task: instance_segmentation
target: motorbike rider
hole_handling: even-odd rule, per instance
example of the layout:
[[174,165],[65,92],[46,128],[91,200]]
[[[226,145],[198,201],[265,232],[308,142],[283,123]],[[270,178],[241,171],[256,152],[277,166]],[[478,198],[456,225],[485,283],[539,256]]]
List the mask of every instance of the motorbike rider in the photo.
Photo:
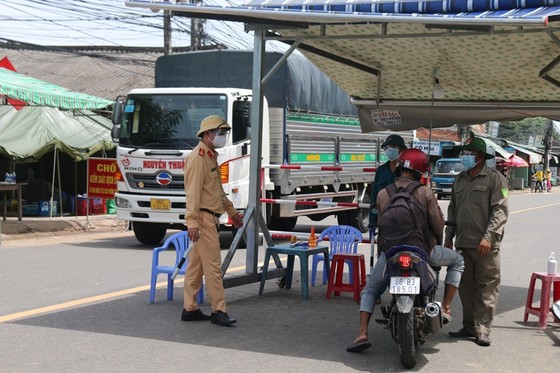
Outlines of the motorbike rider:
[[[423,185],[415,189],[412,193],[423,207],[432,237],[428,250],[429,254],[428,261],[431,266],[448,266],[445,281],[445,287],[442,305],[442,313],[445,325],[451,321],[451,303],[457,291],[464,266],[463,258],[458,252],[440,245],[436,245],[438,237],[442,237],[445,221],[436,197],[429,187]],[[375,299],[380,297],[385,288],[385,271],[387,259],[383,252],[372,270],[362,293],[360,307],[360,322],[359,333],[352,343],[347,346],[346,350],[350,352],[360,352],[372,346],[368,339],[368,328],[375,305]],[[419,180],[427,174],[430,167],[427,155],[419,149],[407,149],[398,156],[397,168],[400,175],[394,182],[397,188],[405,188],[411,183]],[[389,200],[388,190],[381,190],[377,198],[377,204],[380,220]],[[381,237],[383,232],[379,231]]]

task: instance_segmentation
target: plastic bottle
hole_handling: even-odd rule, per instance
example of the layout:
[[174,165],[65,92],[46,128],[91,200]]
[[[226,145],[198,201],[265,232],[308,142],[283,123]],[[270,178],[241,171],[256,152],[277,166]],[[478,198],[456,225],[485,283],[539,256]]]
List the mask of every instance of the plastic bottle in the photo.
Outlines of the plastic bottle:
[[10,177],[8,171],[7,173],[6,171],[5,176],[4,182],[9,183],[10,181]]
[[555,258],[555,253],[553,252],[551,252],[551,254],[548,260],[548,275],[551,276],[556,276],[557,272],[557,262]]
[[311,228],[311,232],[308,241],[308,246],[311,248],[313,248],[317,246],[317,239],[315,233],[315,229],[313,225]]
[[13,172],[12,177],[12,183],[14,183],[15,185],[16,181],[16,174],[17,173]]

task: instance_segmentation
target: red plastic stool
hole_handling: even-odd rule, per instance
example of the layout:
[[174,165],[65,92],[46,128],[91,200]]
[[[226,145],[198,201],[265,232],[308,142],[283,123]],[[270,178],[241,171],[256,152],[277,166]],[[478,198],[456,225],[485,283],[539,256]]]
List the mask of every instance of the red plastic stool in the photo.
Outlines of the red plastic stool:
[[[555,276],[550,276],[545,272],[534,272],[531,277],[524,315],[524,322],[527,321],[529,314],[534,315],[539,317],[539,321],[538,324],[539,328],[543,329],[547,327],[547,319],[550,312],[551,303],[550,298],[552,284],[554,289],[553,296],[554,301],[560,300],[560,274],[556,274]],[[540,307],[532,307],[536,279],[541,280],[542,286],[540,300]]]
[[[343,253],[333,254],[331,267],[329,275],[326,298],[330,299],[332,292],[336,295],[340,295],[340,292],[352,292],[354,295],[354,299],[356,302],[360,302],[361,291],[365,285],[366,280],[365,267],[365,259],[363,254]],[[351,283],[343,283],[344,262],[351,262],[353,270],[349,275],[351,279]]]

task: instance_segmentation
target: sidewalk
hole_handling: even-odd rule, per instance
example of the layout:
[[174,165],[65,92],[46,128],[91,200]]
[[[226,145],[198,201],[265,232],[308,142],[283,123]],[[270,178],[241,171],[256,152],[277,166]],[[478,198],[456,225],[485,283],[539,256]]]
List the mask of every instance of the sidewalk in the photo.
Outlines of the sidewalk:
[[22,221],[18,221],[18,217],[9,217],[4,222],[0,216],[0,231],[2,240],[6,240],[26,238],[31,234],[35,234],[61,232],[73,232],[89,230],[93,230],[97,232],[105,231],[122,230],[126,230],[126,222],[117,219],[116,215],[93,215],[87,216],[41,217],[23,217]]

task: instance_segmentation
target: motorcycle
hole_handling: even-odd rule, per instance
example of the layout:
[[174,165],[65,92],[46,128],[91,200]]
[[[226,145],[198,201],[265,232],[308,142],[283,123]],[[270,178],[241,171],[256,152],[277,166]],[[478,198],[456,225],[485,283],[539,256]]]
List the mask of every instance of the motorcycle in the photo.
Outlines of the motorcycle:
[[560,323],[560,300],[554,302],[552,307],[552,311],[554,318],[557,323]]
[[413,368],[417,362],[418,345],[424,343],[428,335],[438,333],[441,329],[443,322],[441,311],[441,303],[435,301],[435,297],[439,280],[439,268],[433,268],[428,263],[428,253],[416,246],[404,245],[393,246],[386,254],[387,262],[385,278],[392,299],[390,305],[380,307],[384,318],[376,321],[386,325],[399,348],[400,360],[404,367]]

